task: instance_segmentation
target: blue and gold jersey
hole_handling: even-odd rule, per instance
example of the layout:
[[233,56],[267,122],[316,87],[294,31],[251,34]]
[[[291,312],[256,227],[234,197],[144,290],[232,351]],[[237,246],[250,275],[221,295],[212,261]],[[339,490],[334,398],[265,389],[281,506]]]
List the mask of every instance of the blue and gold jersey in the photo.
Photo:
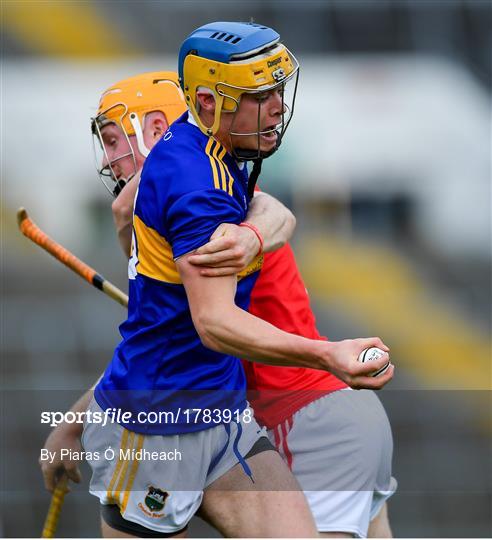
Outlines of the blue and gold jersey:
[[[204,348],[193,324],[185,291],[174,260],[206,244],[219,224],[226,222],[237,224],[244,221],[248,208],[247,184],[248,176],[246,166],[241,170],[235,161],[216,140],[205,135],[189,121],[186,113],[174,123],[152,150],[144,164],[134,210],[132,254],[129,264],[129,296],[128,319],[119,327],[123,339],[116,349],[112,360],[95,391],[95,398],[103,409],[114,408],[131,413],[131,419],[123,420],[119,417],[118,422],[132,431],[150,434],[176,434],[212,428],[221,416],[218,411],[242,411],[245,406],[245,376],[239,359]],[[236,304],[243,309],[248,309],[250,294],[262,262],[259,256],[238,278]],[[208,409],[217,411],[213,420],[190,414],[193,409]],[[157,413],[161,412],[159,421],[154,422],[143,420],[150,411],[154,420]]]

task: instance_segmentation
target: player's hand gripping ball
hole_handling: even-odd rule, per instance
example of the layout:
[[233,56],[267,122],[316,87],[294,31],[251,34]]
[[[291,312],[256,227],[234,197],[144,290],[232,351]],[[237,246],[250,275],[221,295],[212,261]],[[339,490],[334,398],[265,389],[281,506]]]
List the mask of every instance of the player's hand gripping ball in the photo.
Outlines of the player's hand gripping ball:
[[[358,357],[358,361],[362,363],[370,362],[379,359],[386,352],[376,347],[371,347],[366,349],[365,349],[360,353]],[[383,367],[376,371],[370,374],[370,376],[375,377],[382,375],[387,371],[390,365],[390,361],[388,361]]]

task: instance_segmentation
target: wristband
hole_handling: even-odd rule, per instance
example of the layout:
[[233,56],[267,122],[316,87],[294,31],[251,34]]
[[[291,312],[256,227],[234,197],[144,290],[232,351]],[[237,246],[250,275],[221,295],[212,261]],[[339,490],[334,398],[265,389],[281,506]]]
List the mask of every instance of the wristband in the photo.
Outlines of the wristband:
[[261,254],[263,251],[264,241],[262,236],[260,232],[256,226],[249,222],[243,222],[239,224],[239,226],[248,228],[255,233],[260,245],[259,248],[257,255]]

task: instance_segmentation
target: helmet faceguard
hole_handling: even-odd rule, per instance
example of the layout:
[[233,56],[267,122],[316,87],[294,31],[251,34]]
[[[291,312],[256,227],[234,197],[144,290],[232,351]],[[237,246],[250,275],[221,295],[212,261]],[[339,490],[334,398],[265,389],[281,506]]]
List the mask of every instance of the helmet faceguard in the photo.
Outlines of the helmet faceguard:
[[[96,169],[103,184],[114,197],[117,197],[120,192],[123,188],[135,175],[138,169],[134,150],[131,144],[129,136],[123,126],[123,119],[128,113],[128,109],[125,104],[119,103],[102,112],[91,121],[91,128],[93,136],[93,142],[95,162]],[[120,131],[122,136],[126,142],[124,150],[120,152],[116,157],[109,158],[102,131],[108,125],[112,124]],[[133,170],[125,177],[118,177],[114,169],[115,164],[119,161],[126,158],[131,158],[133,165]],[[111,117],[115,116],[114,120],[108,118],[107,113],[111,113]],[[119,117],[115,114],[118,109],[120,112]],[[139,149],[143,156],[147,156],[143,152]]]
[[[202,132],[210,136],[215,135],[219,129],[222,113],[237,113],[243,94],[261,95],[268,92],[280,90],[282,95],[282,118],[280,123],[265,130],[260,124],[261,103],[258,108],[258,126],[255,132],[245,133],[238,132],[234,128],[235,118],[233,118],[229,136],[233,153],[236,158],[245,160],[258,159],[271,155],[279,146],[291,119],[294,107],[299,69],[298,61],[283,44],[279,43],[279,35],[271,29],[250,23],[211,23],[195,31],[182,45],[179,60],[180,80],[189,109]],[[215,111],[213,124],[209,126],[204,125],[199,115],[196,93],[202,88],[208,88],[215,97]],[[277,134],[276,147],[267,153],[260,151],[260,140],[262,136],[273,132]],[[239,138],[253,135],[258,138],[257,150],[242,149]],[[284,99],[289,88],[289,101]]]
[[[236,114],[239,106],[240,101],[238,101],[236,107],[229,134],[231,148],[236,159],[243,160],[253,160],[266,158],[272,155],[279,147],[293,115],[299,73],[298,68],[287,77],[282,72],[278,78],[280,80],[275,84],[270,85],[267,90],[260,89],[254,91],[244,88],[240,89],[242,93],[239,100],[246,94],[255,96],[256,95],[260,96],[268,92],[278,92],[281,97],[281,119],[278,124],[261,128],[262,101],[258,101],[257,114],[257,130],[249,132],[240,132],[235,129]],[[261,137],[272,133],[276,133],[276,143],[274,147],[267,152],[261,150]],[[257,146],[256,150],[241,147],[241,138],[248,137],[255,136],[257,139]],[[227,94],[227,90],[218,85],[218,91],[222,93],[226,99],[234,99],[232,96]],[[234,145],[233,136],[237,142]]]
[[[103,183],[111,194],[116,197],[124,186],[136,173],[138,169],[134,148],[131,143],[130,137],[135,137],[138,151],[145,159],[151,150],[145,145],[143,133],[146,114],[156,111],[163,113],[169,125],[187,110],[176,74],[172,72],[154,72],[135,76],[116,83],[103,93],[100,100],[97,115],[91,119],[96,164],[96,168]],[[104,141],[103,132],[104,128],[113,123],[122,133],[126,142],[120,154],[109,157]],[[117,176],[114,169],[115,164],[125,158],[130,158],[133,162],[133,170],[124,178]]]

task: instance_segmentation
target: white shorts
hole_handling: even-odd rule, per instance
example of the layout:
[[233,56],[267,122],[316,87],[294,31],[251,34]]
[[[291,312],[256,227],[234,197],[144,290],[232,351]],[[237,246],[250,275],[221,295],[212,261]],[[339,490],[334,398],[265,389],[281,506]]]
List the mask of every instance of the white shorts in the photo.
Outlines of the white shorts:
[[305,406],[287,420],[268,432],[270,438],[284,458],[303,489],[320,532],[346,532],[362,538],[367,536],[369,522],[378,514],[384,503],[396,490],[396,481],[391,475],[391,467],[393,444],[390,425],[382,404],[373,391],[344,389],[329,394]]
[[[82,440],[87,460],[93,470],[89,489],[91,494],[97,496],[103,505],[118,505],[122,517],[126,520],[158,532],[173,533],[183,529],[200,506],[205,488],[240,462],[246,474],[250,473],[244,457],[261,437],[266,435],[266,431],[260,428],[251,414],[247,422],[242,414],[240,423],[221,424],[199,432],[168,436],[144,435],[129,431],[116,423],[109,423],[105,426],[93,423],[85,425]],[[102,411],[94,399],[88,408],[93,411]],[[115,455],[111,461],[113,451]]]

